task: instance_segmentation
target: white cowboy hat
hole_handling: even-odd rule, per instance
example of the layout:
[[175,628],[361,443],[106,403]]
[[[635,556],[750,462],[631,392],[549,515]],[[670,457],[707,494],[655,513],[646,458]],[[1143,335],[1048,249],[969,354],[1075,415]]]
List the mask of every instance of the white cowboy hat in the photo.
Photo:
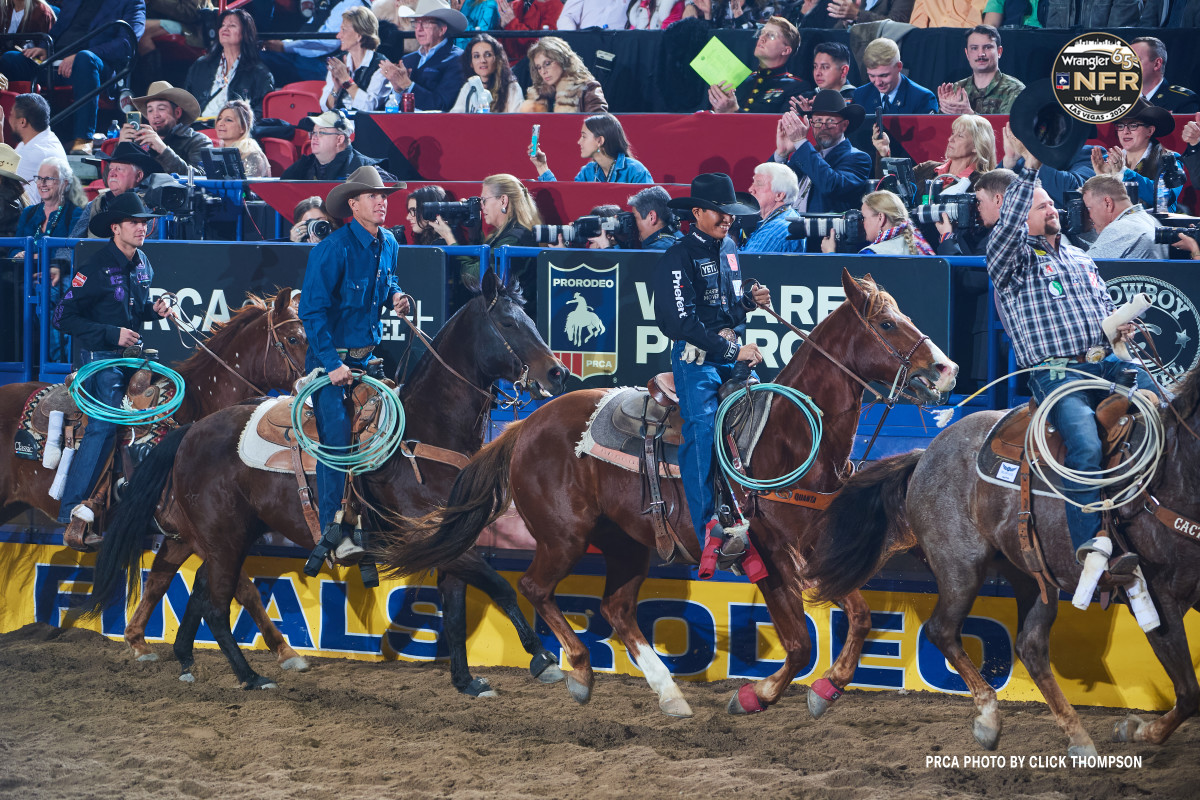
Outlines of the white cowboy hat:
[[420,0],[412,16],[414,21],[423,18],[435,19],[448,27],[446,38],[452,38],[462,35],[469,26],[467,19],[460,11],[452,9],[449,4],[440,0]]
[[18,167],[22,157],[8,144],[0,142],[0,177],[7,178],[18,181],[23,184],[28,182],[27,179],[23,178],[16,173]]

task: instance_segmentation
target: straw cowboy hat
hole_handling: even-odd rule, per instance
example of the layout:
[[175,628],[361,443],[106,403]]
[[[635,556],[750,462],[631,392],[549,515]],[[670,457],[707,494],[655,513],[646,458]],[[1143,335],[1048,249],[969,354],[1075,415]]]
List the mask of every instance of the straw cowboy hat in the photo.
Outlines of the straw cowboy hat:
[[188,125],[200,115],[200,104],[190,93],[183,89],[174,87],[168,81],[155,81],[148,87],[148,95],[132,99],[133,104],[144,116],[146,112],[146,107],[150,101],[163,100],[169,101],[184,110],[179,123]]
[[846,133],[854,132],[862,123],[866,112],[862,106],[855,104],[847,104],[839,91],[822,89],[814,97],[809,115],[830,114],[838,115],[849,121]]
[[127,191],[112,198],[105,210],[97,213],[90,219],[88,227],[90,232],[100,238],[112,238],[111,225],[127,220],[147,220],[157,218],[164,215],[151,213],[137,193],[133,191]]
[[414,21],[424,18],[433,19],[447,26],[446,39],[453,38],[462,35],[469,26],[467,19],[460,11],[452,9],[449,4],[440,0],[420,0],[412,16]]
[[22,157],[9,145],[5,143],[0,143],[0,177],[7,178],[18,181],[23,184],[29,181],[19,176],[16,172]]
[[688,212],[694,208],[708,209],[736,216],[755,214],[759,212],[758,202],[749,194],[735,192],[733,183],[729,176],[723,173],[707,173],[697,176],[691,183],[691,196],[675,198],[667,202],[670,208]]
[[345,218],[353,215],[347,203],[352,198],[364,193],[377,192],[387,195],[406,188],[406,184],[402,182],[390,186],[386,186],[375,167],[367,165],[359,168],[349,175],[344,182],[331,190],[326,201],[326,207],[332,217]]
[[120,142],[115,147],[112,154],[99,153],[92,157],[84,158],[84,162],[100,166],[103,162],[131,164],[139,168],[147,175],[165,172],[154,157],[141,147],[130,142]]

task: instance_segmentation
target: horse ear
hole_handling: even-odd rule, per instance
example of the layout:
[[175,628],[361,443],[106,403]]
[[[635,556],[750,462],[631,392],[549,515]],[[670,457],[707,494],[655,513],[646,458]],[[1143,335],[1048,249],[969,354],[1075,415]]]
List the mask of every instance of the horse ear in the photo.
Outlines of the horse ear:
[[493,269],[488,269],[484,274],[481,281],[481,288],[483,296],[489,303],[493,302],[496,298],[500,290],[500,282],[498,277]]
[[275,314],[279,314],[284,313],[292,301],[292,296],[293,290],[290,288],[282,288],[276,296],[272,304],[272,309]]
[[865,298],[865,294],[857,282],[844,266],[841,281],[847,300],[856,306],[860,306]]

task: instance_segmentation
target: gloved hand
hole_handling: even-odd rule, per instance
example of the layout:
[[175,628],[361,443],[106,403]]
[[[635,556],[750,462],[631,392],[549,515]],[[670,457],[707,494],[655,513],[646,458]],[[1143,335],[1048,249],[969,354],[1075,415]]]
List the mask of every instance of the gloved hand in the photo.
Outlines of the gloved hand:
[[703,364],[706,356],[706,351],[703,350],[690,343],[686,343],[680,358],[687,363],[694,363],[698,366]]

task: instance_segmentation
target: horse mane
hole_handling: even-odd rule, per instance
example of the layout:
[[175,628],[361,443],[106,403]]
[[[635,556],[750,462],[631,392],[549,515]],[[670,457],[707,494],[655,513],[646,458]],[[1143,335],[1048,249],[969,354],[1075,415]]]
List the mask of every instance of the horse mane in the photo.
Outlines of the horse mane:
[[897,309],[898,305],[893,296],[885,290],[869,276],[853,279],[856,283],[867,295],[867,303],[863,315],[869,319],[885,309]]
[[1191,417],[1200,405],[1200,369],[1193,369],[1187,373],[1187,377],[1172,402],[1176,410],[1182,418],[1187,419]]
[[[511,284],[501,285],[498,291],[499,295],[515,303],[519,306],[524,307],[525,299],[519,280],[513,280]],[[480,279],[471,277],[463,277],[462,281],[463,285],[474,298],[483,294]]]
[[[244,306],[234,311],[228,321],[214,323],[212,332],[205,343],[209,349],[218,352],[253,323],[258,321],[268,310],[268,301],[263,297],[247,292],[247,302]],[[204,351],[197,347],[191,355],[178,366],[179,371],[185,373],[210,362],[210,356]]]

